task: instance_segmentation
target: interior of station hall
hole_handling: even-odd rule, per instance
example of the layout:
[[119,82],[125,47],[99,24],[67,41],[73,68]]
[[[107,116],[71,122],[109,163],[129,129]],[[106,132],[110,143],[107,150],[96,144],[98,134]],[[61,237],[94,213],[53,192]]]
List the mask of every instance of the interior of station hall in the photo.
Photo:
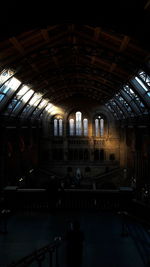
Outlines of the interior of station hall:
[[[11,4],[7,11],[8,15],[6,24],[5,15],[1,22],[0,61],[0,98],[1,134],[1,156],[0,160],[1,168],[1,189],[9,185],[40,187],[45,187],[51,174],[62,180],[68,177],[75,177],[78,172],[84,185],[103,175],[103,179],[99,179],[98,188],[117,188],[121,186],[129,186],[134,180],[139,191],[149,186],[150,171],[149,167],[150,153],[149,119],[150,95],[150,67],[148,33],[148,28],[149,3],[143,5],[139,2],[136,7],[136,12],[133,12],[134,5],[127,2],[117,12],[113,8],[114,14],[106,13],[107,8],[103,7],[99,16],[95,9],[95,17],[88,21],[87,16],[74,20],[71,13],[63,20],[54,19],[55,16],[43,17],[42,9],[38,8],[36,14],[24,7],[24,12],[15,16],[15,7]],[[115,172],[109,179],[105,178],[110,170]],[[41,178],[41,171],[45,172],[45,178]],[[28,13],[28,20],[24,19]]]
[[[105,266],[148,266],[149,258],[149,234],[148,230],[150,195],[150,48],[149,35],[150,1],[126,1],[117,4],[106,1],[99,5],[92,3],[82,7],[68,5],[66,11],[62,3],[49,7],[43,3],[36,3],[33,7],[24,2],[1,3],[0,28],[0,233],[1,255],[0,264],[5,267],[9,263],[19,260],[43,246],[47,246],[45,250],[40,250],[42,257],[48,249],[47,243],[53,241],[53,236],[64,230],[68,220],[78,219],[87,237],[84,266],[99,265],[100,261]],[[127,222],[124,215],[128,218],[128,235],[124,227]],[[53,244],[53,252],[57,250],[57,244]],[[99,262],[99,248],[103,252]],[[40,264],[40,259],[36,257],[38,249],[35,259]],[[130,252],[134,260],[130,261]]]

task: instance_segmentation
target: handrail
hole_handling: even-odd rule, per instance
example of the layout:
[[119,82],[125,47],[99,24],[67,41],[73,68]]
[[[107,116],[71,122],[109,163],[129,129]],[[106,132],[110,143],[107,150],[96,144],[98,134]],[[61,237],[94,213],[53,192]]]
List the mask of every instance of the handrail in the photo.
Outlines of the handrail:
[[[130,218],[138,223],[143,226],[146,227],[150,228],[150,222],[146,221],[147,220],[142,219],[139,217],[134,215],[130,212],[124,211],[120,212],[118,212],[118,215],[120,215],[124,217],[125,218],[126,217]],[[148,233],[150,234],[149,231]],[[150,247],[150,242],[149,245]]]
[[96,180],[100,178],[108,176],[115,173],[119,173],[123,171],[122,170],[121,168],[116,168],[107,172],[96,175],[91,178]]
[[62,176],[60,176],[54,172],[42,169],[41,167],[39,170],[38,168],[38,171],[44,174],[47,174],[49,176],[53,176],[54,174],[55,178],[56,178],[60,180],[61,180],[65,179],[66,175]]
[[127,206],[130,206],[129,203],[133,197],[133,192],[130,190],[114,189],[116,190],[108,189],[95,189],[97,190],[89,189],[83,189],[67,188],[59,191],[56,198],[53,199],[53,195],[48,194],[46,190],[42,191],[36,190],[25,189],[21,189],[9,191],[6,190],[6,199],[9,204],[8,208],[13,211],[14,210],[25,209],[29,211],[43,209],[41,210],[54,209],[62,210],[65,209],[92,209],[107,210],[111,210],[115,209],[116,210],[123,209]]
[[[96,183],[94,184],[97,185],[100,183],[105,182],[106,178],[108,178],[109,180],[110,176],[112,179],[112,175],[121,175],[122,171],[122,169],[118,168],[116,168],[114,169],[104,173],[98,174],[89,178],[89,177],[85,179],[87,184],[87,181],[89,184],[89,181],[92,186],[92,183]],[[82,180],[81,183],[82,185]]]
[[37,262],[38,266],[42,266],[42,260],[43,262],[45,258],[45,254],[49,253],[49,266],[52,267],[54,266],[53,263],[52,259],[53,257],[53,253],[55,253],[56,260],[55,262],[55,267],[57,267],[59,266],[58,261],[58,254],[57,250],[58,248],[62,243],[62,238],[60,237],[56,237],[54,241],[54,242],[51,243],[39,249],[24,257],[18,261],[17,262],[13,262],[7,266],[10,267],[25,267],[34,262]]

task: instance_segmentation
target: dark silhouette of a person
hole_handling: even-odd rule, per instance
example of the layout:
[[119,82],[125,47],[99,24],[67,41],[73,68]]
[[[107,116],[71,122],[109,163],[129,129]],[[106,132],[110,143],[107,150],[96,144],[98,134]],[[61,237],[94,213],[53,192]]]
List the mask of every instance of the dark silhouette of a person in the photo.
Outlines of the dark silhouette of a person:
[[75,222],[71,223],[71,229],[67,232],[66,237],[67,246],[66,247],[66,257],[67,267],[81,267],[82,265],[83,251],[83,247],[84,235],[82,231],[80,229],[80,223],[77,221],[73,221]]

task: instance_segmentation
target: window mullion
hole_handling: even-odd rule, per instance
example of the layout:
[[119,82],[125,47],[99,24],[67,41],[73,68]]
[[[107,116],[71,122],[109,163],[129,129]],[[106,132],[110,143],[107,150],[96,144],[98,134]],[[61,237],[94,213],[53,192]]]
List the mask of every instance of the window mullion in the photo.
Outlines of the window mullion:
[[129,84],[132,89],[133,87],[133,91],[137,92],[136,93],[140,98],[143,103],[149,108],[150,108],[150,103],[149,98],[146,94],[145,96],[145,92],[141,85],[139,84],[138,83],[135,79],[133,81],[133,78],[130,82],[129,80]]

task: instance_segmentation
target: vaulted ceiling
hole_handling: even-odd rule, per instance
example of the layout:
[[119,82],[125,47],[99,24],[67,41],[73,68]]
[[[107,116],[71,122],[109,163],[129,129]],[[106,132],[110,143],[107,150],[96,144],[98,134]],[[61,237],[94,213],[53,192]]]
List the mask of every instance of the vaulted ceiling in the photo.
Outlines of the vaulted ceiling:
[[[0,49],[0,70],[7,68],[12,68],[15,72],[15,76],[25,84],[30,85],[35,91],[40,92],[54,104],[60,106],[74,103],[74,100],[102,104],[106,103],[121,87],[125,83],[144,65],[149,56],[148,29],[148,15],[149,13],[145,7],[146,1],[144,6],[138,5],[134,15],[133,8],[122,17],[124,13],[119,12],[118,21],[116,18],[116,13],[108,17],[103,14],[103,17],[98,19],[98,17],[83,21],[84,19],[78,21],[72,20],[55,21],[47,19],[41,15],[39,19],[26,15],[26,19],[28,19],[28,23],[24,24],[20,14],[16,13],[11,25],[11,16],[6,24],[2,22],[3,33],[1,34]],[[143,19],[140,25],[138,19]],[[111,20],[114,16],[111,26]]]

